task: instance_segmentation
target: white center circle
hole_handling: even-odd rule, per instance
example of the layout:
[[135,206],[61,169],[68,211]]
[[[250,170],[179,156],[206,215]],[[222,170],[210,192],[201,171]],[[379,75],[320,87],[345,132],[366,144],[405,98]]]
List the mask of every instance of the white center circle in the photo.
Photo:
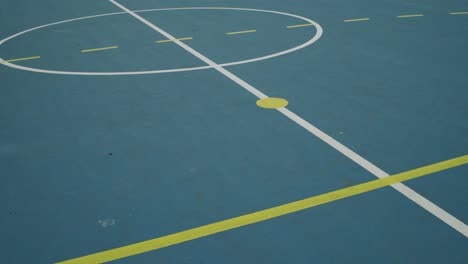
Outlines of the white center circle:
[[[150,9],[134,11],[136,13],[164,11],[179,10],[230,10],[245,11],[269,13],[286,16],[297,18],[306,22],[312,25],[316,28],[316,34],[306,42],[292,48],[265,56],[244,60],[219,64],[223,67],[245,64],[269,59],[291,53],[304,48],[316,42],[323,35],[323,30],[321,26],[313,20],[297,15],[277,11],[256,9],[242,8],[214,7],[188,7],[184,8],[176,8]],[[13,63],[7,62],[0,58],[0,63],[6,66],[21,70],[42,73],[68,75],[128,75],[153,74],[190,71],[208,69],[212,68],[212,66],[204,66],[184,68],[179,68],[159,70],[120,72],[86,72],[64,71],[49,70],[29,67],[18,65]],[[127,14],[124,12],[117,12],[115,13],[110,13],[83,17],[66,20],[52,23],[40,26],[23,31],[6,38],[0,41],[0,46],[6,42],[19,36],[39,29],[61,24],[82,20],[108,16],[121,15]]]

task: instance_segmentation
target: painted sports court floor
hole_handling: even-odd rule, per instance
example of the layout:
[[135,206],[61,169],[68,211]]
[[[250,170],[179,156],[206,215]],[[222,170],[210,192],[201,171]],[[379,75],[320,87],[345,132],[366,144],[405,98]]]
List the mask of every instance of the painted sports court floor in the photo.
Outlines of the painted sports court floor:
[[358,0],[314,1],[252,0],[159,0],[45,1],[6,0],[0,10],[0,190],[2,205],[0,228],[1,263],[160,263],[164,264],[313,263],[468,263],[468,79],[468,1],[459,0],[392,1]]

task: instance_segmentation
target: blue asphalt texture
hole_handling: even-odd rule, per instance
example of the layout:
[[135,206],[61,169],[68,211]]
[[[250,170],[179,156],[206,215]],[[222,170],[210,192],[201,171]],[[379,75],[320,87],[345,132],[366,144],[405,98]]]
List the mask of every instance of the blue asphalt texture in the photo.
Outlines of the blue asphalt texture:
[[[258,109],[255,97],[214,70],[136,76],[75,76],[42,74],[16,70],[0,65],[0,150],[1,194],[0,229],[1,263],[52,263],[169,234],[372,180],[374,176],[274,110]],[[230,71],[268,95],[288,99],[288,108],[391,174],[468,154],[467,53],[468,16],[449,16],[450,11],[468,11],[468,3],[463,1],[427,1],[420,3],[363,0],[315,1],[188,1],[121,0],[122,4],[134,10],[154,8],[201,6],[217,6],[267,9],[305,16],[321,24],[325,33],[318,42],[300,51],[266,61],[229,67]],[[268,221],[121,260],[114,263],[468,263],[468,243],[466,238],[390,187]],[[64,24],[36,31],[0,46],[0,57],[4,59],[40,55],[41,59],[21,62],[17,64],[46,69],[77,71],[138,71],[203,66],[201,61],[172,43],[156,44],[163,37],[127,14]],[[142,13],[144,17],[177,37],[194,37],[187,44],[220,64],[265,55],[296,46],[315,35],[314,27],[286,29],[288,25],[305,23],[297,19],[276,15],[237,11],[180,10]],[[7,1],[0,11],[0,39],[32,27],[72,18],[120,11],[107,1],[21,1]],[[464,222],[468,222],[467,196],[468,170],[467,165],[411,181],[407,185]],[[83,54],[80,50],[114,45],[120,49]],[[225,32],[256,29],[254,34],[227,36]],[[397,20],[396,15],[424,13],[425,17]],[[371,17],[369,22],[343,23],[344,19]]]

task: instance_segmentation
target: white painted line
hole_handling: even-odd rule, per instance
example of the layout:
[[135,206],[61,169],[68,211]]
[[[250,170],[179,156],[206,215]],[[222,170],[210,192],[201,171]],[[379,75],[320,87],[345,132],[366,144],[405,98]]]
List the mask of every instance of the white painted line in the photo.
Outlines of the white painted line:
[[[276,109],[296,123],[334,148],[374,175],[379,178],[384,178],[390,176],[388,174],[350,149],[345,146],[317,128],[291,111],[285,108]],[[160,28],[113,0],[109,0],[110,2],[148,26],[172,41],[219,72],[239,85],[257,97],[261,99],[269,97],[232,73],[184,43],[178,40],[167,32]],[[394,184],[392,187],[419,205],[424,208],[459,232],[468,237],[468,228],[465,224],[442,209],[411,189],[402,184]],[[323,32],[323,29],[317,25],[317,31],[320,36]]]

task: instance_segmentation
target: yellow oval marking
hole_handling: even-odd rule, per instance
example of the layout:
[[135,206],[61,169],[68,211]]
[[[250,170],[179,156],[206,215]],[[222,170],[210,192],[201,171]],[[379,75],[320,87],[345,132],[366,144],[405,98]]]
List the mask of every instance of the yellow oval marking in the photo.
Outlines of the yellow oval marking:
[[271,109],[275,109],[285,107],[288,105],[288,101],[284,99],[280,98],[263,98],[265,99],[261,99],[256,102],[257,106],[264,108]]

